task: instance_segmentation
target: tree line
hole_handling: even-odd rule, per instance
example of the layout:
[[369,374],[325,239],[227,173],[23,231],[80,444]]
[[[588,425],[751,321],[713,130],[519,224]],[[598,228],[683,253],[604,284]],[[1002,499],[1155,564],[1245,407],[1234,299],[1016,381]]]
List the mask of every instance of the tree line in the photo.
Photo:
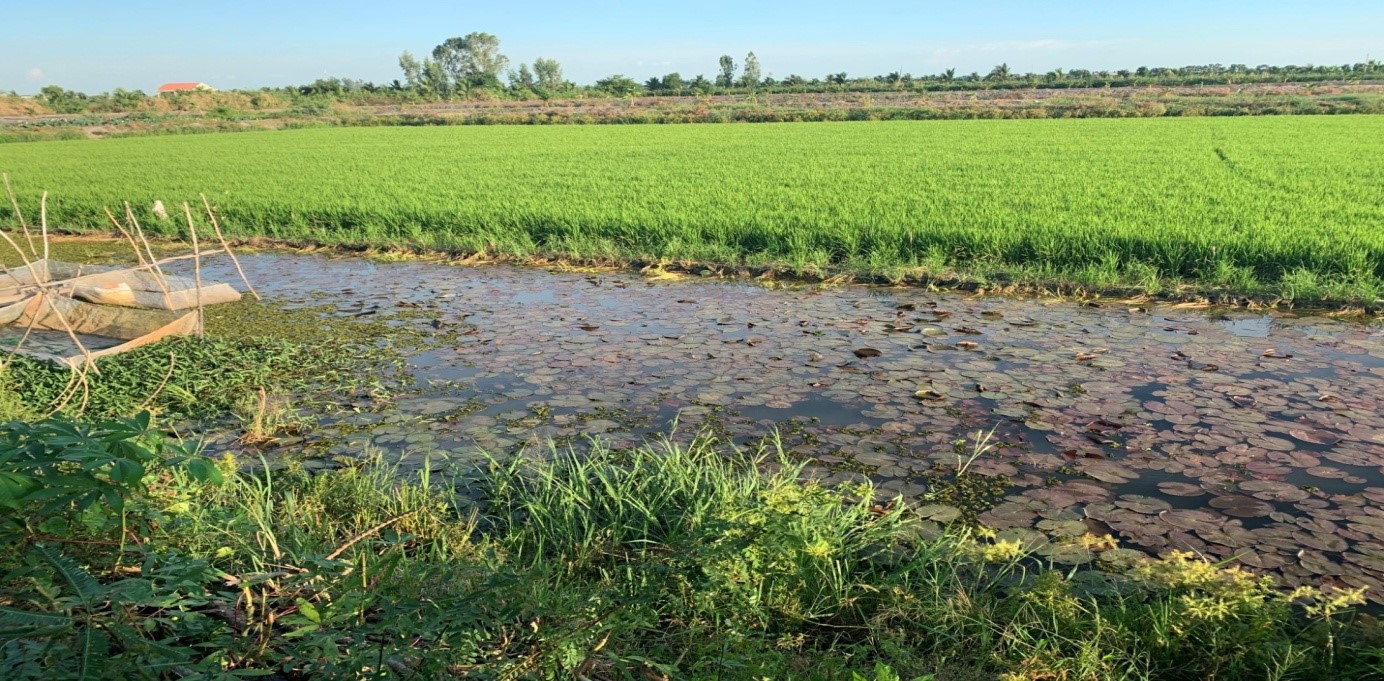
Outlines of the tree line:
[[404,78],[385,86],[384,90],[407,91],[440,98],[465,97],[479,90],[490,96],[545,97],[594,92],[614,96],[712,94],[849,91],[979,89],[1034,87],[1065,88],[1147,85],[1240,84],[1326,80],[1360,80],[1379,76],[1378,64],[1374,60],[1342,65],[1274,65],[1216,64],[1107,70],[1056,69],[1041,73],[1013,71],[1006,62],[997,65],[986,73],[959,74],[954,67],[925,76],[896,71],[881,75],[853,77],[842,71],[811,78],[795,74],[777,79],[765,72],[753,50],[738,64],[731,55],[721,55],[713,79],[701,74],[687,78],[677,71],[640,81],[617,73],[583,87],[564,79],[560,63],[544,57],[507,71],[509,60],[499,52],[500,42],[496,36],[483,32],[446,40],[421,62],[407,51],[398,59]]
[[[407,50],[397,58],[402,77],[383,84],[348,78],[324,78],[302,85],[242,92],[269,93],[295,101],[305,97],[347,102],[376,101],[428,101],[481,99],[541,99],[598,96],[616,97],[748,94],[915,91],[922,92],[1038,88],[1087,88],[1144,86],[1227,85],[1267,83],[1365,80],[1382,77],[1376,60],[1340,65],[1278,65],[1215,64],[1106,70],[1070,69],[1018,73],[1002,62],[986,72],[958,73],[955,67],[922,76],[900,71],[870,76],[853,76],[841,71],[813,78],[796,74],[778,78],[766,72],[753,50],[738,63],[731,55],[721,55],[712,78],[699,74],[687,78],[677,71],[640,80],[616,73],[584,86],[567,80],[557,59],[540,57],[510,69],[510,61],[500,50],[500,38],[482,31],[443,40],[421,59]],[[36,96],[56,113],[136,111],[149,96],[138,90],[119,89],[98,95],[88,95],[50,84]]]

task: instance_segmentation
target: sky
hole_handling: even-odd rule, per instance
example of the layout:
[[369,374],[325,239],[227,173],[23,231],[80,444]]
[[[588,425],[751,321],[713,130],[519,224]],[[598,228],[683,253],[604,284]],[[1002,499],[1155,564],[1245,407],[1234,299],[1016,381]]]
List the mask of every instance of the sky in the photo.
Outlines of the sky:
[[49,83],[94,94],[120,87],[151,92],[167,81],[202,81],[222,90],[300,84],[331,76],[386,83],[400,77],[396,57],[406,49],[421,57],[446,38],[481,30],[496,35],[513,66],[542,56],[559,60],[568,79],[585,84],[618,72],[641,80],[671,72],[714,77],[720,54],[731,54],[739,64],[750,50],[756,53],[765,75],[819,77],[842,71],[852,75],[875,75],[897,70],[921,75],[955,67],[959,73],[984,72],[1004,61],[1017,73],[1077,68],[1096,70],[1198,64],[1344,64],[1384,58],[1384,2],[1345,0],[1314,2],[1178,0],[1144,3],[991,0],[951,2],[878,0],[874,2],[772,1],[620,2],[596,0],[481,2],[431,0],[303,2],[255,0],[121,0],[6,0],[0,19],[0,90],[31,94]]

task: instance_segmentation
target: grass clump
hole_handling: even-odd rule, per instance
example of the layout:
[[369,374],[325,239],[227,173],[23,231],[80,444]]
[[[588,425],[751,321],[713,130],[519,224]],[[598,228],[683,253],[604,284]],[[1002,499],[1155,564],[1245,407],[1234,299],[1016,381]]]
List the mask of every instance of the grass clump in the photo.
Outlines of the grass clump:
[[[1271,580],[1180,553],[1118,573],[1053,571],[1007,535],[953,528],[939,536],[926,535],[902,503],[877,504],[869,485],[834,491],[811,482],[772,444],[752,451],[734,450],[707,438],[684,446],[667,442],[626,451],[541,451],[451,480],[377,459],[323,473],[216,465],[161,443],[142,421],[82,425],[62,420],[4,427],[0,475],[0,556],[0,667],[8,678],[223,678],[267,674],[283,678],[433,678],[1160,679],[1379,678],[1384,641],[1378,623],[1350,614],[1358,592],[1313,589],[1281,590]],[[73,478],[64,463],[80,453],[87,462]]]

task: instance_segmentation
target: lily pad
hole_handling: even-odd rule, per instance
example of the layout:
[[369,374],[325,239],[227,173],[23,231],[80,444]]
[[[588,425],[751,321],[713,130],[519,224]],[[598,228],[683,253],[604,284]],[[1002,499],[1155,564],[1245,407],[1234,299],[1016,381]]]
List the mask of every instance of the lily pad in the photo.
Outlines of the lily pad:
[[1094,560],[1095,556],[1088,547],[1079,543],[1064,542],[1050,544],[1039,549],[1038,553],[1054,563],[1073,566],[1085,564]]
[[960,517],[961,513],[960,509],[953,506],[942,504],[931,504],[919,508],[915,511],[920,518],[943,524],[951,523]]
[[1149,556],[1141,551],[1125,548],[1117,548],[1099,553],[1098,561],[1101,565],[1116,569],[1130,569],[1149,560]]
[[1158,486],[1159,490],[1165,494],[1181,497],[1193,497],[1204,496],[1208,491],[1197,485],[1181,482],[1170,481],[1159,483]]

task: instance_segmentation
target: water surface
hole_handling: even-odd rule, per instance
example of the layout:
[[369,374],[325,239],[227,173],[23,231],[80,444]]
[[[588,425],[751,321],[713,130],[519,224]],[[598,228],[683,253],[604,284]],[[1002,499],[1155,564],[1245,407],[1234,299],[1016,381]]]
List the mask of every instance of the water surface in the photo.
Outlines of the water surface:
[[[456,341],[412,357],[414,390],[382,411],[351,415],[311,437],[330,442],[326,455],[357,455],[366,444],[397,451],[448,453],[464,459],[479,450],[504,452],[547,441],[599,437],[620,447],[675,428],[686,436],[705,428],[746,443],[777,430],[787,449],[816,461],[833,481],[861,473],[923,505],[929,502],[928,472],[955,467],[978,431],[994,430],[995,447],[970,464],[969,471],[1007,480],[1008,495],[978,519],[998,529],[1038,528],[1049,534],[1108,533],[1146,551],[1191,550],[1280,574],[1291,583],[1338,583],[1384,589],[1384,332],[1380,328],[1281,311],[1266,314],[998,298],[868,287],[772,289],[744,283],[646,280],[632,273],[581,274],[497,266],[461,267],[425,262],[389,263],[295,255],[254,255],[241,258],[251,279],[266,297],[291,306],[331,306],[334,315],[368,316],[414,311],[396,323],[455,335]],[[205,273],[230,282],[234,274],[218,263]]]

